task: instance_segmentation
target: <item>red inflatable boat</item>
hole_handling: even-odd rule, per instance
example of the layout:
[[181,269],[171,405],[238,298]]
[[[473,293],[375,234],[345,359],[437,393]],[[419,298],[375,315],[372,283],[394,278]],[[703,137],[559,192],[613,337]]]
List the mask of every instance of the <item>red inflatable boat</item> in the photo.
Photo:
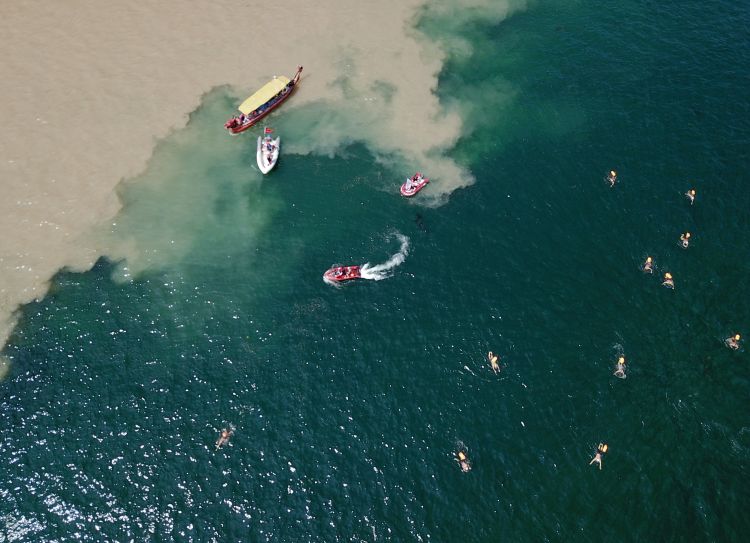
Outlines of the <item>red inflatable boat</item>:
[[400,191],[401,195],[405,197],[411,197],[418,193],[428,182],[429,184],[429,179],[423,176],[421,173],[417,172],[415,175],[410,178],[407,178],[406,182],[401,186]]
[[361,277],[360,270],[360,266],[334,266],[326,271],[324,274],[325,279],[336,282],[341,282],[349,280],[356,279]]

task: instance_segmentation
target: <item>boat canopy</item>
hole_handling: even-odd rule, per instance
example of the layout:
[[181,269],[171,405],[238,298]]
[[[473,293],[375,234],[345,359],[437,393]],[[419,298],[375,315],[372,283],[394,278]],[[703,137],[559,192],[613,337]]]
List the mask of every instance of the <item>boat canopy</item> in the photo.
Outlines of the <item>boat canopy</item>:
[[282,90],[290,81],[288,78],[281,76],[275,78],[266,84],[260,89],[244,101],[239,107],[239,111],[247,115],[254,111],[267,102]]

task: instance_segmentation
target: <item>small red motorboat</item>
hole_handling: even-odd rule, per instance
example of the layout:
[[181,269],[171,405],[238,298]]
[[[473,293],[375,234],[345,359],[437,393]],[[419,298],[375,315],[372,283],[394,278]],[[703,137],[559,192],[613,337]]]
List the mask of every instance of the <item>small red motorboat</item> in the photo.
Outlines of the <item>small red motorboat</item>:
[[247,99],[239,107],[240,115],[233,117],[226,122],[224,126],[231,134],[235,135],[248,129],[257,123],[287,99],[295,89],[302,72],[302,66],[298,66],[296,74],[291,80],[282,76],[276,77]]
[[349,280],[356,279],[361,277],[360,266],[355,265],[353,266],[334,266],[327,270],[323,275],[324,279],[336,282],[341,282]]
[[418,193],[425,185],[429,183],[429,179],[425,177],[419,171],[415,175],[410,178],[407,178],[406,182],[401,186],[400,191],[401,195],[405,197],[411,197]]

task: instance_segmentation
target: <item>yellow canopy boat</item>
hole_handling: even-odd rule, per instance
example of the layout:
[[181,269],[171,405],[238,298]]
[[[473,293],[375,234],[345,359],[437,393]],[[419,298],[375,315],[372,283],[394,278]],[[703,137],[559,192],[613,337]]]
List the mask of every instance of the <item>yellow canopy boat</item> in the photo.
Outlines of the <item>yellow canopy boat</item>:
[[275,77],[243,102],[238,108],[242,115],[232,118],[225,123],[225,127],[231,134],[237,134],[251,127],[289,97],[294,90],[300,78],[302,66],[298,66],[297,72],[292,79],[282,76]]
[[248,115],[270,100],[284,89],[291,81],[286,77],[276,77],[244,101],[238,108],[240,112]]

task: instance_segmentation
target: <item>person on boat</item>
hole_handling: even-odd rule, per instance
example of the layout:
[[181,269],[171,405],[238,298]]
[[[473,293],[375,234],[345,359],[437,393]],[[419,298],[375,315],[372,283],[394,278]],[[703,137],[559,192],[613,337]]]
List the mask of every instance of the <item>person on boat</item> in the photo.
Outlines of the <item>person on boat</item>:
[[652,257],[648,256],[645,261],[642,267],[643,272],[646,273],[653,273],[653,262]]
[[615,370],[614,375],[621,379],[626,379],[625,369],[626,365],[624,356],[620,356],[618,359]]
[[216,443],[216,448],[217,450],[221,447],[228,442],[233,432],[231,428],[222,429],[220,436]]
[[607,453],[608,449],[608,445],[605,443],[600,443],[597,448],[595,455],[589,465],[597,464],[600,470],[602,469],[602,461],[603,455]]
[[689,240],[691,236],[690,232],[683,233],[680,237],[681,244],[683,248],[688,248],[689,246]]
[[459,449],[456,454],[456,461],[458,462],[462,472],[467,472],[471,470],[471,465],[469,460],[465,452]]
[[500,371],[500,367],[498,362],[499,358],[498,356],[491,351],[489,351],[487,355],[487,358],[494,373],[496,374]]
[[662,283],[662,285],[668,288],[674,289],[674,282],[671,273],[667,272],[664,275],[664,280]]
[[693,205],[695,198],[696,194],[696,190],[694,189],[689,189],[685,194],[686,198],[689,200],[691,205]]
[[617,174],[615,170],[610,170],[610,171],[607,176],[607,180],[610,184],[612,188],[615,184],[617,180]]
[[725,340],[725,344],[730,348],[733,350],[738,350],[740,346],[740,342],[739,344],[741,338],[740,334],[734,334],[736,335],[730,337]]

